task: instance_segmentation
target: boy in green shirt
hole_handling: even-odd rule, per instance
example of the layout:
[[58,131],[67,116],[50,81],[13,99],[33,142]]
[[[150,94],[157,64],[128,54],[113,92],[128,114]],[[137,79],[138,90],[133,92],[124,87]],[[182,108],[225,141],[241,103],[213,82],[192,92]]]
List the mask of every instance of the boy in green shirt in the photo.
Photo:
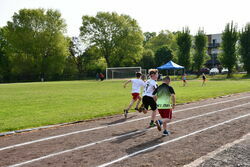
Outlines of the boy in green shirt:
[[167,123],[169,123],[171,121],[172,117],[172,110],[174,109],[175,105],[175,94],[174,90],[170,85],[169,87],[170,79],[168,76],[163,79],[163,83],[154,91],[153,96],[154,94],[156,101],[157,99],[157,107],[162,119],[162,121],[160,120],[156,121],[157,126],[159,131],[161,131],[161,126],[163,123],[163,130],[164,128],[163,135],[165,135],[165,136],[170,134],[169,130],[168,132],[167,129]]

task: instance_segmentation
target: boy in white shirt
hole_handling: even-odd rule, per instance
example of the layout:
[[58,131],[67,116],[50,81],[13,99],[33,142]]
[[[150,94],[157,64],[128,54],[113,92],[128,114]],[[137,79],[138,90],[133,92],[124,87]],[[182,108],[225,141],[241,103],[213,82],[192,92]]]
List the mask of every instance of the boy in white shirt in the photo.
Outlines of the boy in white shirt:
[[144,88],[143,98],[142,101],[143,103],[139,110],[139,112],[142,111],[146,114],[149,108],[148,109],[149,105],[152,111],[150,126],[150,127],[154,127],[155,125],[155,121],[157,109],[157,105],[155,99],[152,97],[154,97],[153,93],[157,88],[158,86],[156,81],[158,77],[158,70],[156,69],[150,69],[149,72],[150,79],[146,81]]
[[124,108],[124,114],[125,118],[127,118],[128,112],[135,102],[138,100],[138,102],[137,102],[135,110],[138,110],[139,103],[141,102],[140,92],[141,88],[142,87],[146,84],[145,83],[142,79],[140,79],[142,75],[140,72],[137,72],[136,75],[136,79],[132,79],[127,81],[124,85],[124,88],[126,88],[126,85],[130,82],[132,82],[132,99],[129,105],[125,110]]

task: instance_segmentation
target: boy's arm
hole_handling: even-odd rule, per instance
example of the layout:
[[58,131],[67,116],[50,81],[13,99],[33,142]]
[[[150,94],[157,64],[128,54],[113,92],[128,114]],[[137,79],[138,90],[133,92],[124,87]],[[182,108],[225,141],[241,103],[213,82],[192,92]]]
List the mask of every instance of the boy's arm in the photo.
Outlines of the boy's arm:
[[176,99],[175,94],[171,94],[172,100],[172,109],[174,109],[176,104]]
[[124,87],[125,89],[126,87],[126,85],[130,82],[132,81],[130,80],[129,80],[125,82]]

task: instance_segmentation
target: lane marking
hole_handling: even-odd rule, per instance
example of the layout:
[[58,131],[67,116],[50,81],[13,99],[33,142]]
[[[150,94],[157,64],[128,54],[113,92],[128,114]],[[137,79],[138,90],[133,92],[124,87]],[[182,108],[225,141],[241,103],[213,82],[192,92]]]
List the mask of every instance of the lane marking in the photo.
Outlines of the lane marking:
[[235,145],[243,141],[247,140],[247,138],[250,138],[250,133],[247,134],[243,136],[243,137],[239,139],[234,141],[234,142],[226,144],[227,145],[224,145],[217,149],[211,152],[206,155],[199,158],[188,164],[183,166],[184,167],[194,167],[198,166],[205,161],[210,159],[214,157],[218,154],[222,152],[227,149],[229,149]]
[[[151,130],[156,128],[155,126],[154,128],[146,129],[141,130],[125,134],[118,136],[114,136],[116,137],[109,138],[99,141],[98,141],[84,145],[70,149],[55,153],[54,153],[44,156],[34,159],[17,164],[13,165],[11,165],[11,167],[24,165],[30,163],[38,161],[45,159],[62,154],[78,150],[88,147],[105,142],[124,137],[132,135],[137,134]],[[212,112],[206,113],[204,114],[191,117],[179,120],[178,120],[174,122],[169,123],[169,125],[193,119],[198,118],[204,116],[205,116],[219,112],[227,110],[234,108],[238,108],[238,107],[250,104],[250,102],[243,104],[227,108],[226,108]]]
[[[106,128],[110,127],[117,126],[133,122],[143,120],[150,118],[152,117],[150,116],[145,116],[147,117],[139,118],[135,119],[126,121],[127,122],[116,123],[114,124],[101,126],[93,128],[86,129],[78,131],[66,133],[65,134],[57,135],[49,137],[39,139],[31,141],[18,144],[13,145],[0,148],[0,152],[1,151],[14,148],[31,144],[35,143],[40,142],[46,141],[54,139],[68,136],[80,133],[82,133],[97,130]],[[175,113],[184,111],[189,110],[205,107],[209,106],[214,105],[225,103],[237,100],[246,99],[244,98],[249,98],[250,96],[245,96],[247,97],[243,97],[235,99],[219,102],[203,105],[189,108],[178,110],[172,111],[175,112]],[[159,116],[159,114],[156,115]]]
[[174,139],[161,143],[154,146],[149,147],[145,149],[143,149],[139,151],[137,151],[131,154],[129,154],[120,158],[104,164],[97,166],[98,167],[105,167],[115,163],[123,160],[128,158],[139,154],[156,148],[173,142],[178,141],[184,138],[197,134],[210,129],[220,126],[233,121],[246,117],[250,116],[250,112],[249,114],[243,115],[239,117],[225,121],[203,129],[193,132],[183,136],[178,137]]

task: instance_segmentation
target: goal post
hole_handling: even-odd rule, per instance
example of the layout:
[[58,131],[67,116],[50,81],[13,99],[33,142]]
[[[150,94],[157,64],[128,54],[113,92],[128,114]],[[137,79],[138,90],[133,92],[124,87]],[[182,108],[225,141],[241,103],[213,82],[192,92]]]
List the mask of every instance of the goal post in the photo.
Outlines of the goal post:
[[135,73],[138,72],[142,72],[143,75],[145,70],[144,70],[140,67],[114,67],[110,68],[106,68],[106,79],[116,79],[127,78],[131,78],[135,77]]

